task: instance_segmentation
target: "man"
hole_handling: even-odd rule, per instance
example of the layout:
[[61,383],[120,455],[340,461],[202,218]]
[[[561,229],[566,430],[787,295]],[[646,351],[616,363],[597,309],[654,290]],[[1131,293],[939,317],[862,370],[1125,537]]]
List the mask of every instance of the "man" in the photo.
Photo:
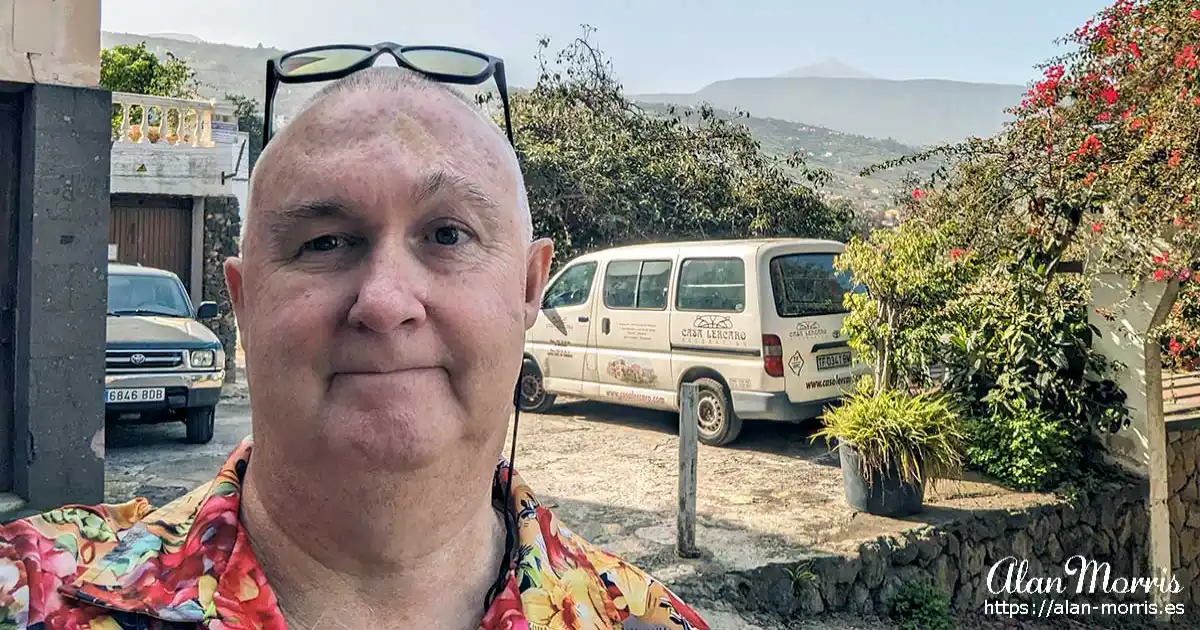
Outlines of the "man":
[[246,357],[255,435],[233,454],[214,482],[154,512],[143,499],[121,505],[59,510],[0,528],[0,628],[381,628],[494,629],[707,628],[707,624],[655,579],[574,536],[514,477],[510,504],[502,504],[509,471],[500,459],[521,361],[524,332],[535,320],[552,255],[551,242],[534,239],[520,170],[508,143],[489,121],[454,92],[396,68],[376,68],[352,75],[323,90],[266,148],[255,170],[240,259],[227,260],[225,271]]

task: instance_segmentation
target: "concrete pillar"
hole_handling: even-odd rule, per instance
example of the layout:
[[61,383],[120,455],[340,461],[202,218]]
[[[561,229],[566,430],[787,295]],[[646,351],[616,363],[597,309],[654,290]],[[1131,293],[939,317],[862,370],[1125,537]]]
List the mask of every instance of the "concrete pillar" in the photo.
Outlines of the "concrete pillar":
[[22,136],[20,189],[17,224],[18,241],[14,363],[14,492],[26,501],[26,509],[42,510],[70,503],[98,503],[104,497],[104,373],[107,238],[108,234],[111,94],[98,89],[36,84],[26,90]]

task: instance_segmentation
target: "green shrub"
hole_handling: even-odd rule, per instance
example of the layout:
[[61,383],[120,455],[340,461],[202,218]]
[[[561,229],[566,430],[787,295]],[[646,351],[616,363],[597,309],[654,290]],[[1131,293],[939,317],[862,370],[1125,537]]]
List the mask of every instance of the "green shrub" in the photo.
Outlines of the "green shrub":
[[1003,407],[996,410],[991,416],[968,420],[966,430],[969,440],[965,456],[971,466],[1016,488],[1031,489],[1055,486],[1069,478],[1072,472],[1080,470],[1082,463],[1082,454],[1076,446],[1076,441],[1069,426],[1063,421],[1040,409],[1011,410]]
[[914,483],[924,480],[936,481],[957,474],[963,462],[963,439],[958,412],[946,397],[932,394],[912,394],[895,390],[885,390],[877,394],[872,392],[869,379],[864,379],[856,392],[849,396],[843,404],[827,412],[824,417],[824,426],[812,437],[846,442],[854,446],[861,456],[864,477],[869,480],[895,463],[904,482]]
[[1088,323],[1086,297],[1074,280],[1045,281],[1038,269],[1016,264],[963,302],[944,354],[947,376],[942,388],[964,402],[967,417],[967,466],[981,470],[1016,488],[1048,490],[1091,473],[1102,448],[1096,434],[1115,431],[1129,424],[1124,392],[1109,377],[1115,366],[1091,347],[1092,338],[1100,332]]
[[889,602],[891,618],[898,623],[902,630],[950,630],[954,627],[949,608],[949,598],[937,586],[926,580],[920,580],[905,583],[899,587]]

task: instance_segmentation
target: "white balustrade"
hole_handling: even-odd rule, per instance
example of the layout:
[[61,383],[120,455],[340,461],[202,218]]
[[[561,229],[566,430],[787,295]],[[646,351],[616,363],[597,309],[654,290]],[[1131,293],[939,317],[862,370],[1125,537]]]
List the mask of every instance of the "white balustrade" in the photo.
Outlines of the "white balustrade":
[[113,104],[113,130],[115,143],[142,144],[146,143],[170,146],[213,147],[212,126],[214,114],[220,110],[223,115],[225,110],[211,101],[193,100],[114,92],[112,96]]

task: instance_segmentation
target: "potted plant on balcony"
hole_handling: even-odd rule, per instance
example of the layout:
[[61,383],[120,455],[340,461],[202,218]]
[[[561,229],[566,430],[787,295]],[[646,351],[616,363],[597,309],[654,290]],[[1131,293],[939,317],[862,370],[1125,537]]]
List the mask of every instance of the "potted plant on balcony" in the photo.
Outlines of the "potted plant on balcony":
[[823,428],[813,437],[837,444],[847,503],[855,509],[880,516],[901,517],[917,513],[923,509],[925,490],[928,484],[958,474],[963,462],[963,436],[959,428],[959,416],[953,405],[945,396],[931,393],[911,393],[893,389],[875,392],[870,377],[866,377],[844,404],[826,413]]

